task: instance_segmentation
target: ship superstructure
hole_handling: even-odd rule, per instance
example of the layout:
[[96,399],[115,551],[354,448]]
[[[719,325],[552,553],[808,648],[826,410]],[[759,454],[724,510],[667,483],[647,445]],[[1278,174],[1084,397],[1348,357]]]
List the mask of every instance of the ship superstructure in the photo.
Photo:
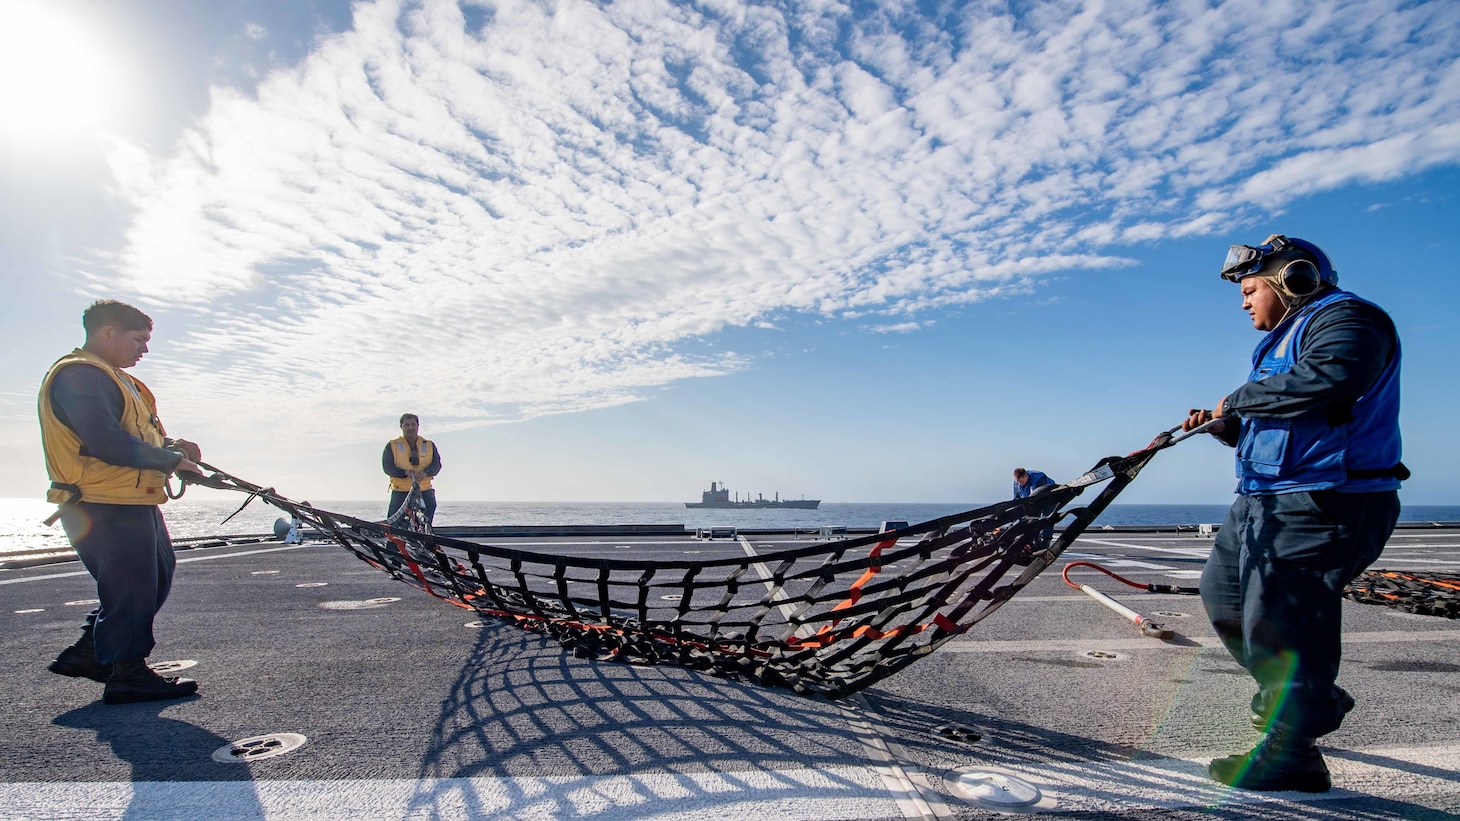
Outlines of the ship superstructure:
[[737,494],[733,500],[728,486],[721,482],[712,482],[709,490],[702,492],[701,502],[685,502],[686,508],[753,509],[817,509],[820,503],[820,499],[780,499],[777,491],[772,499],[767,499],[760,493],[753,499],[748,497],[742,500]]

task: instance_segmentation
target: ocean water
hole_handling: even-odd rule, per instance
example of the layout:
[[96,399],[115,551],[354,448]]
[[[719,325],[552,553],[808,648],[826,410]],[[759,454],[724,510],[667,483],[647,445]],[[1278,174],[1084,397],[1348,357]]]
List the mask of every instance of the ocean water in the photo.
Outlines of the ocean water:
[[[728,525],[748,529],[836,526],[874,528],[884,521],[918,522],[975,508],[988,503],[823,503],[818,510],[722,510],[685,508],[682,503],[442,502],[435,518],[436,525],[567,525],[676,524],[691,528]],[[244,497],[208,498],[200,494],[170,502],[162,508],[173,538],[271,533],[274,521],[285,514],[256,500],[224,524]],[[0,499],[0,554],[70,548],[59,525],[47,527],[41,523],[56,507],[42,501],[26,499]],[[1096,525],[1191,525],[1222,522],[1226,505],[1117,505],[1113,505],[1096,521]],[[384,499],[370,502],[348,501],[316,503],[323,509],[363,519],[378,520],[385,518]],[[1460,521],[1460,506],[1410,506],[1403,511],[1404,521]]]

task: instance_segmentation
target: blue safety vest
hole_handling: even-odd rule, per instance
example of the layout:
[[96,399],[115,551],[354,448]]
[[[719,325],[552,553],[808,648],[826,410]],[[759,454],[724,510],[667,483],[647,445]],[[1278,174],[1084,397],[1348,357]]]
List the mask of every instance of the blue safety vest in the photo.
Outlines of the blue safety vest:
[[[1398,489],[1401,480],[1390,471],[1401,463],[1401,439],[1398,421],[1400,401],[1399,377],[1401,356],[1397,334],[1392,358],[1371,388],[1352,407],[1352,421],[1334,426],[1328,414],[1313,412],[1293,419],[1243,418],[1236,457],[1239,495],[1264,495],[1340,488],[1344,492],[1367,492]],[[1270,332],[1255,349],[1249,381],[1256,382],[1291,370],[1299,359],[1305,331],[1314,316],[1327,307],[1348,300],[1366,301],[1346,291],[1334,291],[1308,306]]]

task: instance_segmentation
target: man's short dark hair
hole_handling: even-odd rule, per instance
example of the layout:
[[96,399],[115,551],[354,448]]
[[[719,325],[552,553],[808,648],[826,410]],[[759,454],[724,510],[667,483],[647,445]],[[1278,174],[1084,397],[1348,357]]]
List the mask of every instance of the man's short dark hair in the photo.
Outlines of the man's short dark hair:
[[401,416],[398,424],[403,426],[408,419],[414,421],[419,425],[419,418],[416,414],[410,413],[406,413]]
[[83,312],[83,326],[88,336],[107,326],[119,327],[125,331],[153,330],[153,320],[140,310],[128,304],[115,300],[105,299],[96,301]]
[[1026,469],[1022,467],[1018,467],[1020,468],[1015,468],[1013,473],[1016,478],[1024,478],[1028,476],[1028,473]]

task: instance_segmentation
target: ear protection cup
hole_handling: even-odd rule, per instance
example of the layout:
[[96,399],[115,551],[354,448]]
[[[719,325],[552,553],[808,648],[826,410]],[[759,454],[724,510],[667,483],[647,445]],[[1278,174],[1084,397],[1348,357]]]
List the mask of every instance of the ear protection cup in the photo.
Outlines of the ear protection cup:
[[1291,260],[1285,264],[1280,273],[1281,279],[1285,288],[1295,296],[1306,296],[1313,293],[1319,288],[1322,278],[1318,266],[1310,260],[1300,258]]

